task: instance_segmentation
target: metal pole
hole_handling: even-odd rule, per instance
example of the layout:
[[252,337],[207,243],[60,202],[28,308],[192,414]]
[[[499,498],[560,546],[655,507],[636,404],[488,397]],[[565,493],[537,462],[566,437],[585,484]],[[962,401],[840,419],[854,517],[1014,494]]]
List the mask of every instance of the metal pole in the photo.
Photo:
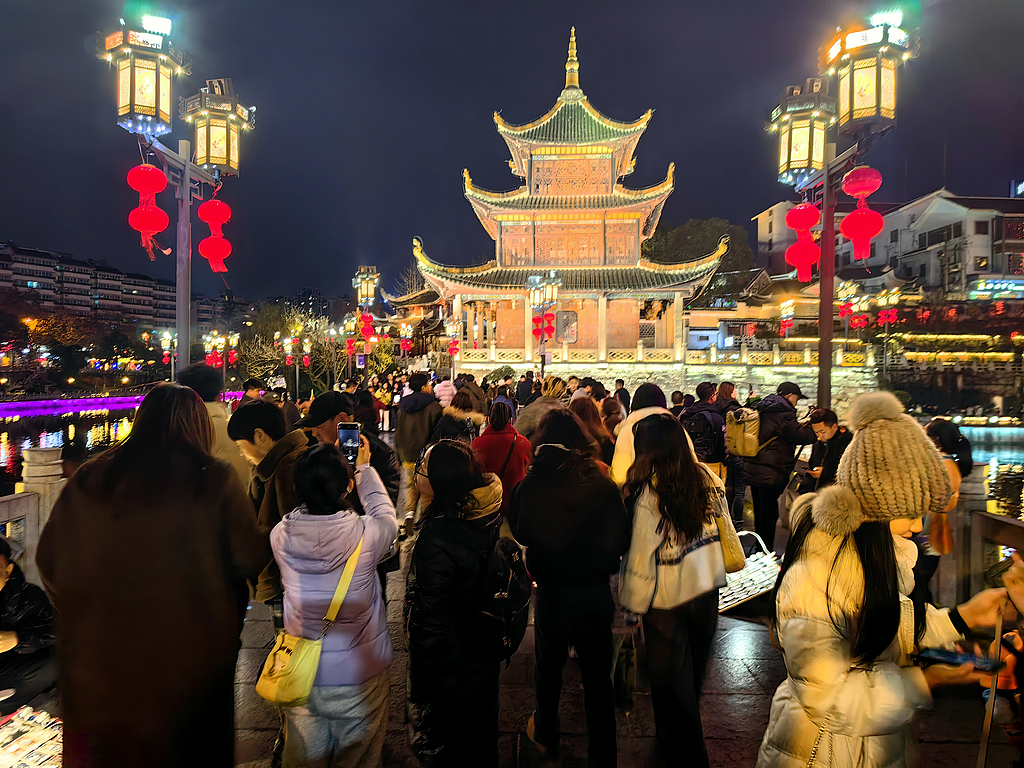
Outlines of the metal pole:
[[835,143],[828,143],[825,147],[822,210],[823,222],[821,244],[821,261],[819,271],[819,291],[820,295],[818,324],[819,330],[818,357],[818,405],[822,408],[831,408],[832,343],[834,303],[835,249],[835,222],[836,196],[832,189],[831,165],[835,158]]
[[190,346],[191,245],[190,212],[192,196],[190,175],[192,168],[190,161],[190,142],[182,139],[179,143],[178,153],[184,162],[184,171],[177,189],[178,207],[176,265],[176,326],[178,338],[178,352],[181,356],[179,363],[183,362],[186,368],[190,363]]

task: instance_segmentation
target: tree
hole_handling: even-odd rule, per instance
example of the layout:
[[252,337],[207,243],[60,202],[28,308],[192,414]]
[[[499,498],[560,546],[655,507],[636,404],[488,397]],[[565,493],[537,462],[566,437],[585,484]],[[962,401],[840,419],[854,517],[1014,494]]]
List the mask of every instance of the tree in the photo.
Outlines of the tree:
[[273,340],[261,335],[257,335],[240,343],[238,360],[245,372],[245,377],[265,380],[272,374],[277,371],[282,362],[282,353],[279,347],[274,345]]
[[747,230],[743,226],[733,225],[721,218],[692,219],[680,227],[670,228],[660,224],[653,236],[642,244],[642,254],[652,262],[668,264],[695,260],[714,252],[722,235],[728,234],[730,239],[728,251],[721,261],[719,271],[726,272],[749,270],[755,268],[753,253],[749,245]]
[[425,280],[418,268],[414,258],[400,274],[395,283],[398,297],[418,292],[426,287]]

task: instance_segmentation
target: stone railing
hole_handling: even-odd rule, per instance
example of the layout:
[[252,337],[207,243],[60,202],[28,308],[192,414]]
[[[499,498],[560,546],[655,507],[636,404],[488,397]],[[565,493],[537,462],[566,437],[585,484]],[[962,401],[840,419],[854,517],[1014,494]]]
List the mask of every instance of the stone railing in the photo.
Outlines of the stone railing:
[[40,534],[65,483],[62,476],[61,448],[30,448],[24,450],[23,482],[17,484],[15,495],[0,498],[0,530],[20,546],[23,552],[19,560],[27,580],[36,584],[41,584],[36,564],[36,551]]
[[[673,348],[648,348],[641,345],[628,348],[608,348],[604,360],[599,360],[599,350],[566,345],[550,344],[547,349],[552,364],[573,363],[644,364],[662,364],[683,363],[687,365],[818,366],[818,352],[807,346],[797,350],[783,350],[776,343],[770,351],[750,349],[745,345],[720,349],[714,346],[707,349],[677,351]],[[489,347],[485,349],[463,349],[456,359],[457,366],[526,363],[526,349]],[[875,368],[876,364],[874,348],[869,347],[860,351],[848,351],[838,347],[834,353],[834,366]],[[539,351],[533,347],[530,361],[539,361]]]

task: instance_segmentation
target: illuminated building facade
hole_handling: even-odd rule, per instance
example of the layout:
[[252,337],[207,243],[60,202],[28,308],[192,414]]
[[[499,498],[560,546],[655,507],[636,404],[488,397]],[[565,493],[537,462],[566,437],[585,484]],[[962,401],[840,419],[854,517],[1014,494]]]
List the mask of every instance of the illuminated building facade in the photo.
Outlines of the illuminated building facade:
[[459,364],[522,363],[536,360],[536,311],[530,299],[530,279],[548,276],[560,281],[553,306],[555,337],[546,345],[553,363],[681,362],[685,351],[684,304],[702,291],[729,247],[724,235],[715,251],[699,259],[677,264],[652,263],[641,255],[641,244],[655,232],[663,206],[674,187],[674,165],[662,182],[646,189],[629,189],[619,182],[634,170],[634,151],[651,117],[650,110],[632,123],[609,119],[592,106],[579,85],[576,39],[573,29],[565,71],[565,86],[554,106],[540,118],[524,125],[512,125],[496,112],[493,119],[510,152],[509,168],[523,183],[511,192],[491,192],[475,185],[468,171],[464,171],[464,194],[495,245],[495,259],[476,267],[447,267],[430,259],[418,238],[413,244],[419,270],[462,326]]

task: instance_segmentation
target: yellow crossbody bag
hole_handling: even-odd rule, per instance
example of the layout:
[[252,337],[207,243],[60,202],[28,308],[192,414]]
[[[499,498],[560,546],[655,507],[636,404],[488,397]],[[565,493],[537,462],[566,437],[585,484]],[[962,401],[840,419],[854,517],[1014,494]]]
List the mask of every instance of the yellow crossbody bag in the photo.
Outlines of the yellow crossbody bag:
[[312,640],[280,632],[268,657],[256,685],[256,692],[264,699],[279,706],[286,707],[300,706],[307,701],[315,679],[321,654],[323,637],[334,623],[350,587],[363,542],[361,538],[354,552],[346,564],[328,611],[323,620],[324,626],[318,639]]

